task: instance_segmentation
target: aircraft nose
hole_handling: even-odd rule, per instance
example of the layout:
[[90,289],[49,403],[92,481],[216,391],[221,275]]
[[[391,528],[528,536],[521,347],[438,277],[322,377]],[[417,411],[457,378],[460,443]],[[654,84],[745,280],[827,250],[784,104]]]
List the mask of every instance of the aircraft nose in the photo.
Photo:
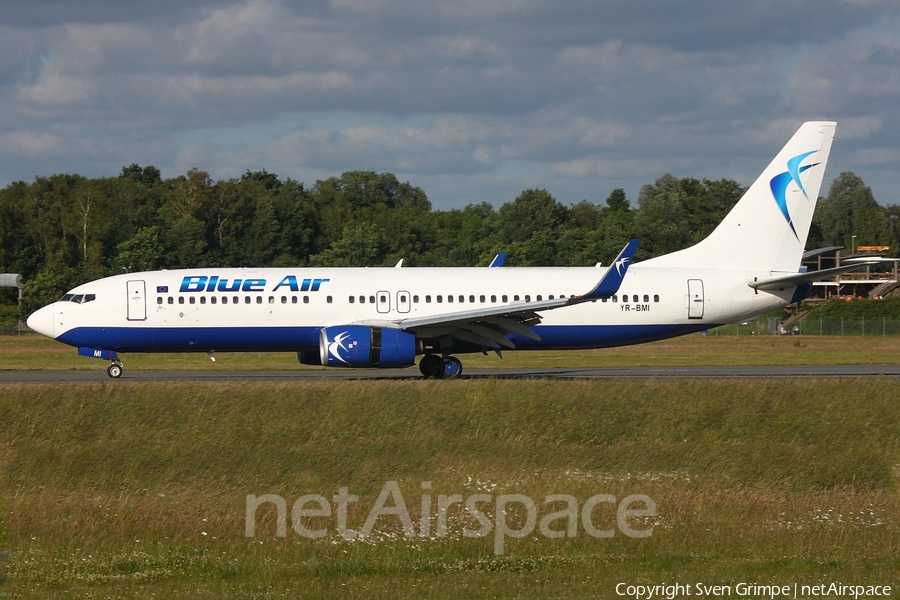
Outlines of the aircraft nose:
[[38,310],[28,317],[27,324],[30,329],[50,338],[54,338],[54,323],[55,311],[52,304]]

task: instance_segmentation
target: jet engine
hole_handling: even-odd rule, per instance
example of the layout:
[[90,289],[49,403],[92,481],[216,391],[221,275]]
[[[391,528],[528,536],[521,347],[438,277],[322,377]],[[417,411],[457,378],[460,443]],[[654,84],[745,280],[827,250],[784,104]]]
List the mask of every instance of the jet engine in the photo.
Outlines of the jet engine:
[[319,348],[321,364],[334,367],[371,367],[386,368],[407,367],[415,364],[417,345],[415,336],[397,329],[355,325],[324,327],[320,332]]

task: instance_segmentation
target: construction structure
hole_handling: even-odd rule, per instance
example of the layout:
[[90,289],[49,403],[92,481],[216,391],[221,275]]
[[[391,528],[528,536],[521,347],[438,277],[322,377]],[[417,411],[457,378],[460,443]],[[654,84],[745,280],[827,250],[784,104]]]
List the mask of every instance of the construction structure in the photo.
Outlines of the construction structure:
[[845,272],[825,281],[815,282],[806,299],[813,303],[834,298],[864,298],[877,299],[894,295],[900,295],[900,276],[898,276],[898,258],[886,258],[883,254],[891,248],[887,246],[858,246],[854,254],[842,254],[844,246],[833,246],[809,251],[803,254],[802,264],[809,272],[842,266],[856,262],[869,261],[876,257],[880,262],[876,264],[868,264],[859,271]]
[[[24,283],[21,274],[0,274],[0,287],[14,287],[18,289],[18,302],[20,308],[21,306],[23,295]],[[22,325],[21,320],[18,320],[16,329],[17,333],[21,333]]]

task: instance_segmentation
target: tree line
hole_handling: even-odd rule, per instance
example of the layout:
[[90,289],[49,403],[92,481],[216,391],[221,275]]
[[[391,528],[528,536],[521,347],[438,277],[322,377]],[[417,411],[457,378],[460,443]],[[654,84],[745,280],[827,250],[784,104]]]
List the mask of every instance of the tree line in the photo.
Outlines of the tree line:
[[[132,164],[115,177],[89,179],[79,175],[61,174],[12,183],[0,191],[0,272],[21,273],[27,282],[22,312],[26,315],[82,282],[124,272],[197,267],[393,266],[401,259],[409,266],[485,266],[497,252],[506,251],[508,266],[571,266],[610,262],[629,239],[640,238],[639,260],[687,247],[709,234],[745,191],[733,180],[678,178],[668,174],[641,188],[635,208],[621,188],[614,189],[601,205],[585,200],[566,207],[544,189],[529,189],[496,209],[489,203],[471,204],[461,209],[433,211],[425,191],[388,173],[354,171],[316,182],[311,186],[264,171],[246,172],[238,179],[213,181],[207,173],[196,169],[166,180],[155,167]],[[861,179],[849,172],[840,174],[818,208],[808,246],[849,245],[853,234],[857,243],[890,245],[895,255],[900,241],[900,207],[879,205]],[[15,290],[0,290],[0,306],[16,304]]]

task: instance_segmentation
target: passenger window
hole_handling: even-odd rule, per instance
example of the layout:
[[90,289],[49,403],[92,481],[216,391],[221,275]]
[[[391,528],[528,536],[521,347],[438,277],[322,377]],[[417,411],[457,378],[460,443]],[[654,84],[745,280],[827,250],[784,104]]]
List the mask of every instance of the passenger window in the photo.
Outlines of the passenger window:
[[206,298],[205,296],[201,296],[200,299],[200,303],[201,305],[205,305],[206,303]]
[[355,297],[350,295],[348,299],[350,304],[356,303],[355,302]]
[[163,299],[162,297],[158,297],[157,300],[157,304],[159,304],[159,305],[163,304]]
[[646,295],[646,293],[643,297],[643,301],[644,303],[648,303],[649,301],[649,295]]
[[183,296],[179,296],[178,300],[178,304],[183,305],[185,302],[185,300]]
[[608,298],[606,297],[602,297],[601,300],[604,304],[605,303],[608,301]]
[[507,303],[508,301],[508,296],[504,294],[503,296],[502,294],[501,300],[503,303]]
[[618,301],[618,299],[617,295],[613,295],[612,297],[612,301],[615,303],[619,302]]
[[291,299],[292,304],[297,304],[298,302],[298,300],[296,296],[292,296]]
[[514,295],[514,301],[518,302],[519,300],[519,295]]
[[442,303],[442,297],[441,295],[437,295],[436,300],[437,303]]
[[326,302],[329,304],[333,303],[333,297],[329,295],[328,297],[327,295]]
[[[465,298],[463,295],[459,295],[458,297],[458,301],[461,303],[463,303],[465,302]],[[472,301],[474,301],[474,297],[472,297]]]
[[497,301],[497,299],[496,295],[491,295],[491,301],[492,303],[496,303]]
[[269,304],[273,304],[275,303],[275,299],[274,296],[269,296],[268,298],[268,302]]
[[375,296],[373,295],[371,296],[369,296],[369,303],[374,304],[375,304]]
[[222,300],[222,304],[228,304],[228,300],[227,297],[224,296],[220,299]]
[[244,296],[245,304],[249,304],[251,303],[251,299],[250,296]]
[[537,295],[536,297],[536,301],[542,301],[542,295]]
[[191,304],[195,304],[196,300],[197,299],[193,296],[189,297],[189,303]]
[[531,302],[530,295],[525,295],[524,297],[524,301],[527,302]]
[[170,296],[170,297],[167,298],[167,303],[170,305],[174,304],[174,298]]
[[379,297],[379,301],[382,303],[386,303],[387,301],[387,299],[385,295],[380,295]]
[[359,299],[359,303],[361,304],[365,304],[365,296],[360,296]]
[[554,298],[554,295],[549,295],[548,299],[551,300],[555,299]]
[[283,304],[287,304],[287,297],[283,295],[282,297],[281,295],[281,303]]
[[262,304],[263,302],[262,296],[257,296],[256,299],[256,303],[258,304]]
[[214,305],[215,304],[217,303],[217,299],[215,296],[211,296],[210,299],[210,303]]
[[654,295],[653,297],[653,301],[655,302],[659,302],[659,295]]
[[431,303],[431,297],[430,295],[426,295],[425,298],[425,303]]
[[447,300],[448,303],[452,303],[454,300],[454,296],[452,295],[448,295]]
[[470,303],[474,303],[475,301],[475,297],[474,295],[470,295],[469,297],[469,301]]
[[309,298],[308,296],[304,296],[303,298],[303,302],[304,304],[308,304],[309,302]]

